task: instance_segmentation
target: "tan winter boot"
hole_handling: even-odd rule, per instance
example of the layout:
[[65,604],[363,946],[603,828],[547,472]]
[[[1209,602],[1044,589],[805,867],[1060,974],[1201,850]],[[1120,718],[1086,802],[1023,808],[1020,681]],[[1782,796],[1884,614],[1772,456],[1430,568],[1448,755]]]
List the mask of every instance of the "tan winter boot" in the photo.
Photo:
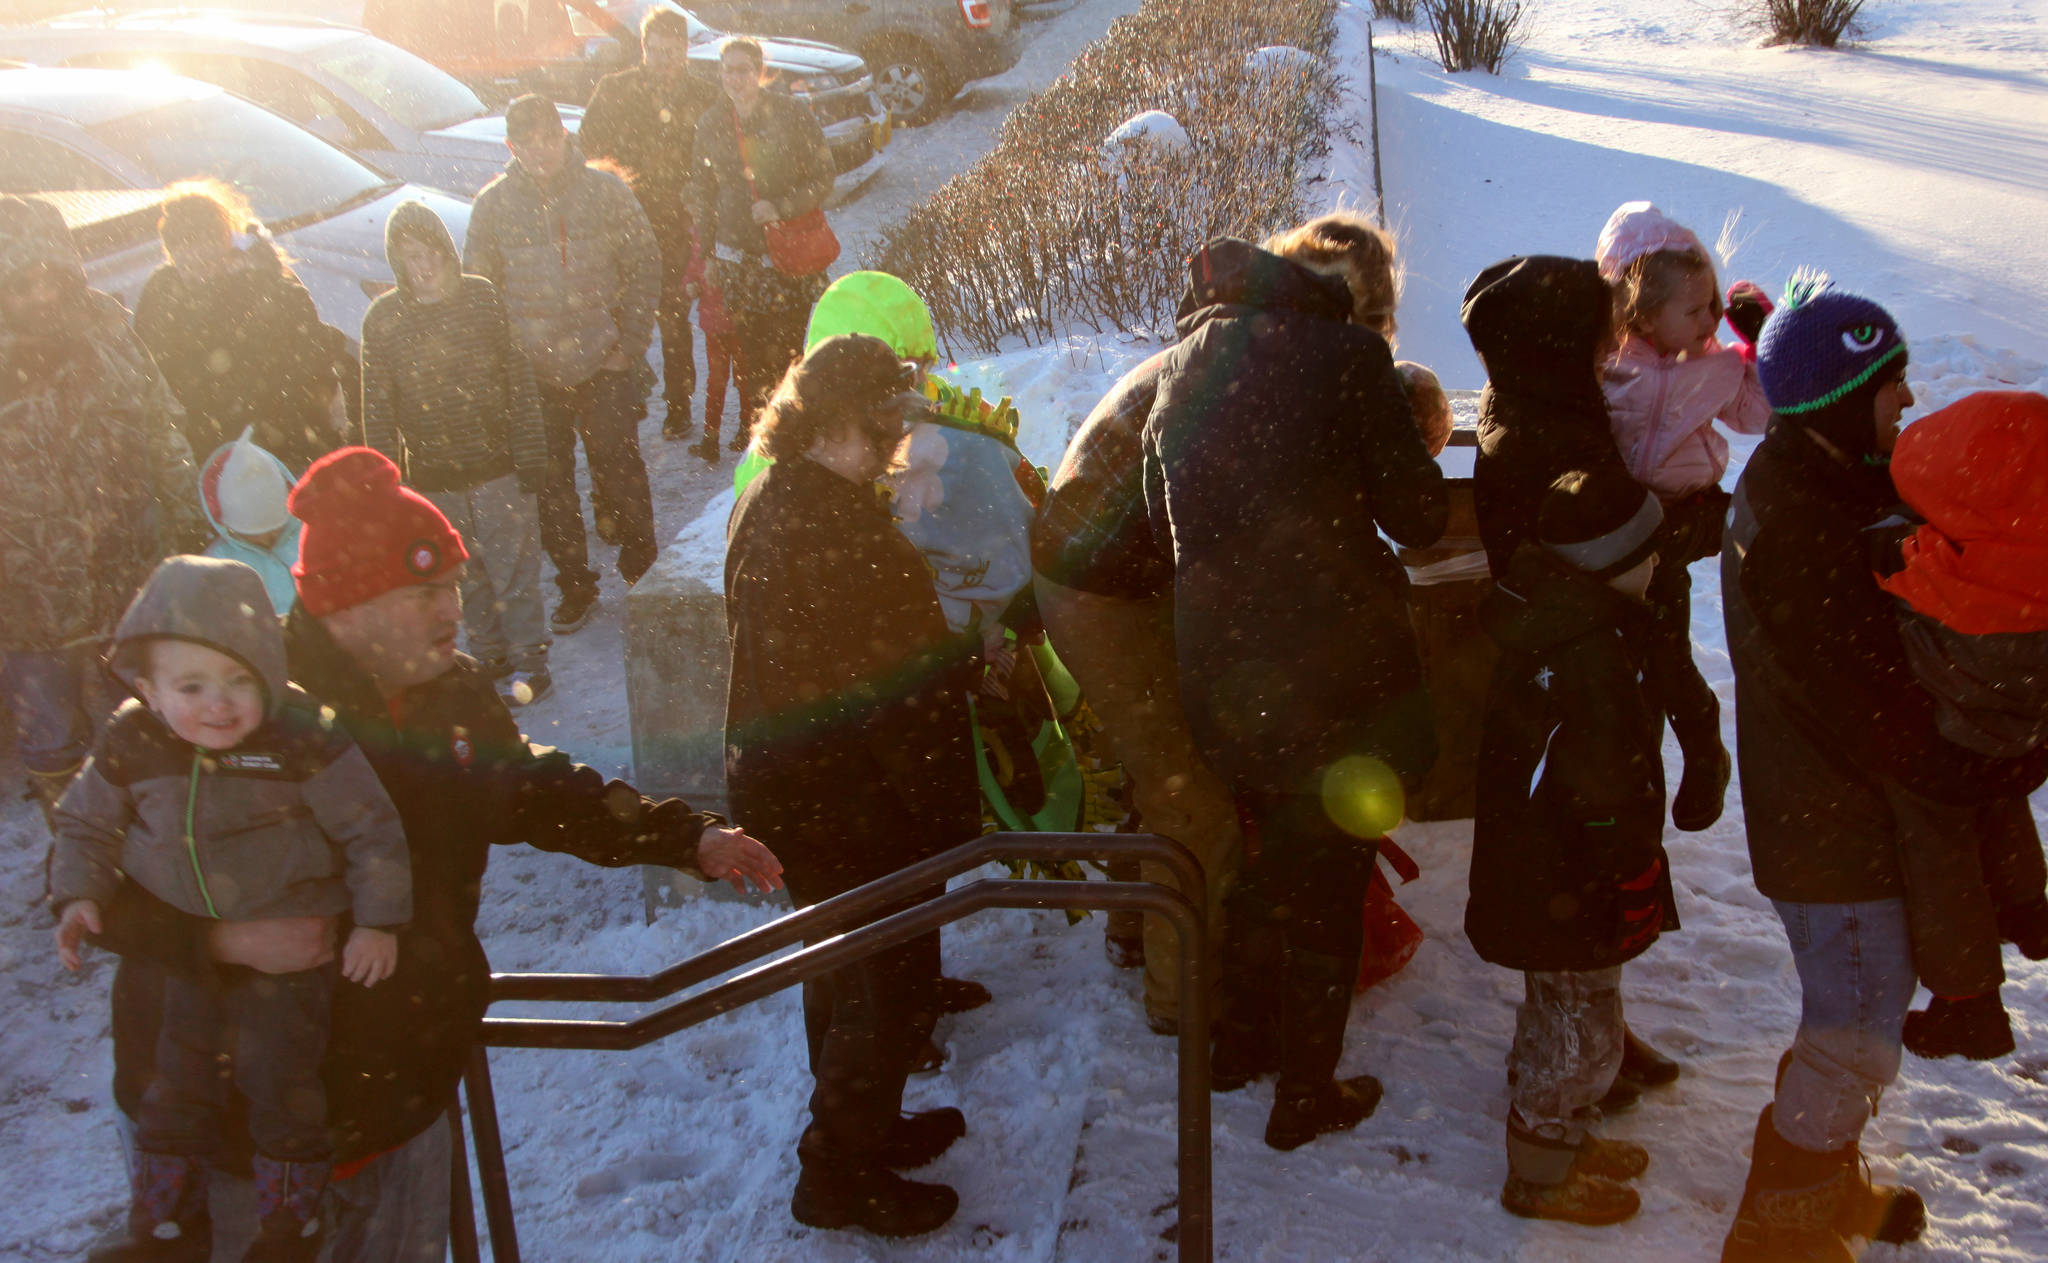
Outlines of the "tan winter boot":
[[1632,1168],[1637,1175],[1647,1166],[1647,1154],[1636,1146],[1616,1141],[1600,1141],[1590,1135],[1578,1142],[1544,1136],[1519,1125],[1511,1115],[1507,1129],[1508,1174],[1500,1198],[1502,1206],[1516,1216],[1602,1226],[1620,1223],[1634,1216],[1640,1208],[1640,1195],[1603,1172],[1621,1172]]

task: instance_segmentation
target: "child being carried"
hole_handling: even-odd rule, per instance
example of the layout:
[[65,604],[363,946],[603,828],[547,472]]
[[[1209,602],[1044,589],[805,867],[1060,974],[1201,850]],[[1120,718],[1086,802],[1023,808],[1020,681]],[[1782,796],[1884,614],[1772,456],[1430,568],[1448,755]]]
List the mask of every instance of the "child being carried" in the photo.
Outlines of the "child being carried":
[[[140,697],[117,708],[89,759],[58,805],[52,886],[60,960],[77,970],[81,941],[101,929],[100,911],[126,878],[190,915],[230,921],[352,915],[339,973],[365,987],[389,977],[397,966],[397,929],[412,916],[410,860],[398,814],[359,747],[318,703],[287,682],[283,635],[260,576],[239,561],[175,555],[161,563],[125,613],[117,630],[109,667]],[[133,1196],[124,1240],[92,1253],[91,1260],[207,1259],[211,1248],[205,1164],[221,1145],[218,1100],[221,1057],[232,1056],[236,1087],[246,1099],[261,1224],[250,1258],[313,1260],[322,1240],[318,1209],[332,1157],[321,1078],[335,966],[284,974],[216,964],[204,977],[166,975],[156,1077],[138,1110]]]

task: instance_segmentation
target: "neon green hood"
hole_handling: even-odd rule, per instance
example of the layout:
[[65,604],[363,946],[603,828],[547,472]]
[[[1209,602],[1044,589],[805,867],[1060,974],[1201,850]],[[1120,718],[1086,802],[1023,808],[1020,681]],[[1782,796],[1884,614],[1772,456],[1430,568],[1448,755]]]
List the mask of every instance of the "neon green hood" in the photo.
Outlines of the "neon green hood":
[[933,323],[927,305],[908,284],[891,274],[875,271],[856,271],[834,281],[817,302],[811,314],[806,336],[806,350],[827,338],[840,334],[859,333],[877,337],[888,343],[898,356],[913,360],[936,360],[938,354]]

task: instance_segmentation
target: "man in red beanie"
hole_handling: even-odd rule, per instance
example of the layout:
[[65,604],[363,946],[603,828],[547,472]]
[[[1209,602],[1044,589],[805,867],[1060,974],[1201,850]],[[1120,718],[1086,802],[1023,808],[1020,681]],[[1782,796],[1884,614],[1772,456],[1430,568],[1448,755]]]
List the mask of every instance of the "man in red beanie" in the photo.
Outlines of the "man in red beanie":
[[[398,971],[372,990],[345,984],[336,990],[326,1081],[337,1162],[328,1207],[328,1263],[407,1263],[444,1258],[448,1234],[450,1137],[446,1113],[476,1040],[488,998],[489,965],[474,929],[490,845],[522,842],[605,866],[666,865],[745,888],[779,889],[781,865],[762,843],[675,799],[657,803],[552,749],[530,745],[521,735],[487,671],[456,649],[464,543],[430,501],[401,483],[396,465],[369,448],[334,451],[313,464],[291,495],[290,509],[303,523],[296,581],[300,600],[285,621],[290,678],[335,710],[368,758],[401,815],[412,856],[414,920],[401,934]],[[167,909],[127,883],[106,916],[108,944],[125,953],[115,985],[129,1012],[138,991],[161,990],[163,971],[202,968],[207,958],[276,973],[313,967],[333,954],[317,922],[204,923]],[[116,1024],[116,1102],[131,1117],[154,1064],[156,1022]]]

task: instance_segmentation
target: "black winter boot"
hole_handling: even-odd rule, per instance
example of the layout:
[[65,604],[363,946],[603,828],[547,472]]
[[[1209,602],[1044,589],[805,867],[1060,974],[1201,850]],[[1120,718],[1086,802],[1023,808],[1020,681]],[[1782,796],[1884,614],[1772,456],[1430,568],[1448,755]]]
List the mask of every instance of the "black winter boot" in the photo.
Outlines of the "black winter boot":
[[938,1109],[901,1115],[875,1156],[880,1165],[892,1168],[909,1169],[924,1166],[937,1159],[956,1141],[964,1136],[966,1130],[963,1113],[955,1107],[943,1107]]
[[823,1229],[861,1228],[878,1236],[896,1238],[915,1236],[933,1231],[947,1223],[958,1209],[958,1195],[950,1186],[910,1181],[882,1167],[844,1163],[804,1162],[791,1204],[791,1214],[800,1224]]
[[87,1263],[206,1263],[212,1252],[212,1230],[207,1194],[207,1169],[202,1160],[184,1156],[137,1152],[130,1170],[132,1203],[125,1228],[88,1251]]
[[257,1155],[252,1160],[252,1172],[257,1194],[258,1235],[243,1258],[245,1263],[314,1263],[325,1235],[321,1203],[331,1175],[331,1162],[285,1162]]
[[1904,1047],[1920,1057],[1931,1059],[1960,1056],[1973,1060],[1992,1060],[2013,1052],[2016,1046],[2009,1018],[1996,990],[1978,995],[1954,999],[1937,996],[1932,998],[1927,1009],[1908,1012],[1904,1022],[1902,1040]]
[[1311,952],[1289,950],[1281,991],[1282,1007],[1279,1026],[1279,1078],[1265,1136],[1268,1146],[1289,1151],[1323,1134],[1350,1129],[1372,1114],[1382,1094],[1381,1083],[1370,1075],[1337,1080],[1333,1076],[1340,1057],[1358,962]]
[[1644,1089],[1668,1085],[1680,1078],[1681,1068],[1678,1063],[1634,1035],[1633,1031],[1625,1027],[1623,1055],[1617,1077],[1623,1078]]
[[1759,1116],[1750,1169],[1736,1217],[1723,1245],[1721,1263],[1855,1263],[1836,1223],[1851,1192],[1858,1153],[1854,1145],[1827,1154],[1798,1149],[1775,1132],[1772,1107],[1766,1106]]
[[1225,936],[1219,956],[1219,1005],[1211,1063],[1212,1088],[1216,1091],[1234,1091],[1279,1068],[1275,1032],[1279,1016],[1276,981],[1280,977],[1286,955],[1284,933],[1260,901],[1238,895],[1231,900],[1225,922]]

